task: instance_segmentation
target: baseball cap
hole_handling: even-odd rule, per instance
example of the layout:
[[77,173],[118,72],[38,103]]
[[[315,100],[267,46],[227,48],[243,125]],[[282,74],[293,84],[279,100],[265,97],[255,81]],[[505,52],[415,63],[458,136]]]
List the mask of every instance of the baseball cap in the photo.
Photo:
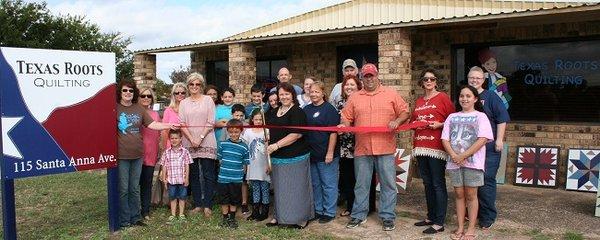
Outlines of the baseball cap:
[[352,59],[348,59],[344,60],[342,65],[342,69],[345,69],[347,67],[352,67],[356,69],[357,69],[357,65],[355,61]]
[[374,75],[374,76],[378,75],[378,71],[376,66],[375,65],[371,63],[368,63],[364,65],[363,66],[361,70],[361,71],[363,75],[364,76],[368,74]]

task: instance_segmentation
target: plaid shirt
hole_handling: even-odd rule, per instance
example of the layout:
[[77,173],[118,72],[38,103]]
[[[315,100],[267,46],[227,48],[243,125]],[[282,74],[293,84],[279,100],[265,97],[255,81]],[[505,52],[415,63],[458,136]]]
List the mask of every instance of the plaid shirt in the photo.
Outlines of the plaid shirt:
[[[372,92],[367,92],[363,89],[351,95],[341,113],[341,118],[342,122],[348,122],[357,127],[364,126],[373,126],[375,127],[388,126],[389,122],[395,120],[404,112],[408,112],[408,105],[394,89],[384,86],[380,86]],[[356,133],[355,153],[355,156],[394,154],[396,150],[396,133],[390,132],[388,133]]]
[[191,156],[188,150],[180,146],[177,148],[169,147],[163,154],[160,160],[159,164],[163,166],[167,172],[167,182],[172,185],[177,184],[183,184],[186,176],[185,169],[187,164],[191,164],[192,160]]

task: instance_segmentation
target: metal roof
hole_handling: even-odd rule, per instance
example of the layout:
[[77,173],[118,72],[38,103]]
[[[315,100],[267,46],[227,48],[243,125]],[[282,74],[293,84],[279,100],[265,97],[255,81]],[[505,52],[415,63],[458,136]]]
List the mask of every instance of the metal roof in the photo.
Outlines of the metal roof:
[[600,2],[562,2],[540,1],[476,0],[354,0],[316,10],[253,29],[216,41],[137,51],[139,53],[150,53],[184,51],[188,51],[195,48],[224,45],[230,43],[287,38],[300,36],[342,32],[358,31],[368,29],[376,29],[467,21],[488,19],[505,18],[515,16],[528,16],[544,14],[558,13],[575,9],[582,10],[600,9]]

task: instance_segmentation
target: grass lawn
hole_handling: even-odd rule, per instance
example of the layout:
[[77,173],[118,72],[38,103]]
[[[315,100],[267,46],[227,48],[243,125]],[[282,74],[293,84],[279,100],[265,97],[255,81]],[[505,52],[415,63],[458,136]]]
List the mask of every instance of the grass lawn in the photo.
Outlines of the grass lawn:
[[101,171],[93,171],[20,179],[15,181],[17,224],[18,239],[105,239],[109,238],[120,239],[334,239],[333,235],[325,235],[292,229],[267,228],[264,224],[239,220],[240,226],[237,230],[223,229],[218,226],[221,217],[217,210],[211,219],[206,219],[200,215],[194,216],[189,216],[187,222],[177,222],[172,225],[167,225],[166,220],[169,215],[168,208],[160,208],[152,211],[152,220],[147,222],[147,227],[128,228],[112,236],[108,233],[106,175]]

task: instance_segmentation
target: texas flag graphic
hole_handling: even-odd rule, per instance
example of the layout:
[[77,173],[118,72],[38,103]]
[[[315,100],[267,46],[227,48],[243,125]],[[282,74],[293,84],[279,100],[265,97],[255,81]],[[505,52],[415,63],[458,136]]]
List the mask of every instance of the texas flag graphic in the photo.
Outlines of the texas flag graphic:
[[115,69],[115,58],[113,53],[65,51],[36,49],[4,48],[0,49],[0,100],[2,141],[1,177],[9,179],[111,167],[116,166]]

